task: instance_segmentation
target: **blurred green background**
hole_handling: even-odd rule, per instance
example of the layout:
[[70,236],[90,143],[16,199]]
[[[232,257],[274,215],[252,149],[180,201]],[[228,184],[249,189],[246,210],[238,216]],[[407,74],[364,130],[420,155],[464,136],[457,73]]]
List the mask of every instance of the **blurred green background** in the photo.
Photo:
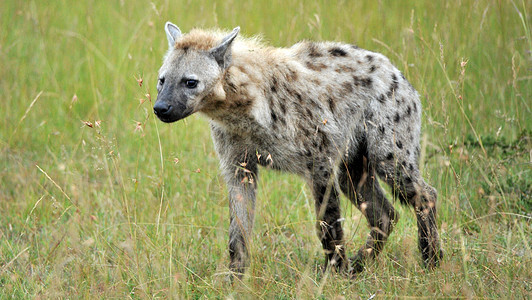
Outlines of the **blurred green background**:
[[[3,1],[0,6],[0,154],[0,298],[155,298],[356,298],[413,296],[467,298],[482,297],[525,298],[531,295],[532,177],[532,74],[531,1],[222,1]],[[314,232],[313,202],[303,181],[293,175],[261,170],[250,270],[242,283],[227,284],[227,230],[229,219],[225,187],[220,176],[206,118],[197,115],[170,125],[157,122],[152,113],[157,73],[168,46],[163,27],[170,20],[186,32],[195,27],[230,29],[239,25],[244,36],[261,35],[266,43],[283,48],[305,39],[345,41],[387,55],[419,91],[424,106],[421,168],[426,179],[439,190],[439,224],[445,256],[441,268],[429,273],[421,267],[413,210],[398,206],[402,218],[379,259],[354,279],[318,271],[322,259],[321,248]],[[362,244],[368,231],[365,220],[347,201],[342,201],[349,254]]]

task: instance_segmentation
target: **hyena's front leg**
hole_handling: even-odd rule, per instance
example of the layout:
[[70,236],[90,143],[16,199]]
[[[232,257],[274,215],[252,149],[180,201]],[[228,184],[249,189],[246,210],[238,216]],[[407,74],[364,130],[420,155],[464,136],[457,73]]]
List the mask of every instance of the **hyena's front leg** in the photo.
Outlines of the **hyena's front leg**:
[[312,183],[317,217],[317,232],[323,247],[325,254],[325,268],[329,265],[337,271],[344,271],[346,268],[346,260],[340,211],[339,200],[339,196],[334,184],[331,180],[331,172],[321,168],[321,171],[316,172],[313,177]]
[[241,278],[248,264],[248,254],[249,256],[248,246],[253,225],[254,217],[255,195],[257,175],[258,170],[256,164],[248,162],[241,162],[233,166],[233,170],[227,170],[226,178],[229,194],[230,221],[229,232],[229,241],[230,269],[237,277]]

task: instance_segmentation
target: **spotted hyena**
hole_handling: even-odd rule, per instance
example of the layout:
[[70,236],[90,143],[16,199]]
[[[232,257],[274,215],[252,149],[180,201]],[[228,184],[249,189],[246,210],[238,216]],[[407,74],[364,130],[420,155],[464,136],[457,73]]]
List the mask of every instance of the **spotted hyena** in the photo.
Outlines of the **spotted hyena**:
[[[307,180],[313,192],[317,217],[317,231],[325,252],[327,264],[341,270],[360,271],[365,261],[376,256],[381,251],[399,216],[380,188],[378,177],[391,186],[395,196],[403,203],[413,206],[416,212],[420,251],[427,267],[435,267],[442,258],[436,224],[436,190],[424,181],[418,168],[421,112],[420,96],[403,75],[385,56],[347,44],[332,42],[301,42],[289,48],[276,48],[264,45],[256,39],[237,38],[239,27],[230,32],[194,30],[184,36],[176,25],[168,22],[165,27],[169,48],[159,73],[157,101],[153,110],[160,120],[170,123],[199,112],[209,118],[212,136],[229,192],[230,219],[229,238],[230,270],[242,275],[248,263],[248,250],[253,222],[259,165],[298,174]],[[341,190],[369,221],[370,233],[365,244],[351,260],[346,259],[339,202]]]

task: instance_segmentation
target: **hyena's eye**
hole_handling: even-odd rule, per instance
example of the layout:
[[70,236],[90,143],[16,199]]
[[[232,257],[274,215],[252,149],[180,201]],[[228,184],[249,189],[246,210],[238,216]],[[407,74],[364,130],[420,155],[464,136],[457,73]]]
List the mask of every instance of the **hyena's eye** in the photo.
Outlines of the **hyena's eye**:
[[162,77],[160,78],[159,78],[158,82],[160,86],[161,84],[161,87],[164,83],[165,79],[166,78]]
[[188,79],[184,80],[184,82],[186,87],[191,89],[196,88],[198,84],[198,80],[192,79]]

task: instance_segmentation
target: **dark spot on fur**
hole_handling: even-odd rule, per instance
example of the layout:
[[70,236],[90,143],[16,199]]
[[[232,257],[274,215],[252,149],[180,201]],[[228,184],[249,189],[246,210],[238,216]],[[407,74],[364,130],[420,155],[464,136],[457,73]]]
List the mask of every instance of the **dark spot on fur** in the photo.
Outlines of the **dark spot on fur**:
[[406,79],[403,73],[401,72],[400,71],[400,75],[403,80],[405,80]]
[[400,117],[399,113],[396,113],[394,118],[394,122],[398,123],[400,121]]
[[407,112],[406,112],[409,117],[411,114],[412,109],[410,105],[408,105],[407,110]]
[[288,74],[287,78],[290,82],[297,81],[298,77],[298,76],[297,72],[293,71],[295,70],[289,69],[289,76]]
[[416,102],[413,102],[413,108],[414,112],[417,112],[417,106]]
[[383,94],[381,94],[378,98],[377,100],[381,103],[385,103],[386,101],[385,95]]
[[347,52],[340,48],[336,47],[335,47],[331,49],[330,48],[329,52],[332,56],[336,56],[336,57],[340,56],[343,57],[347,55]]
[[410,155],[410,151],[408,150],[406,150],[407,155]]
[[283,114],[286,114],[286,107],[285,103],[281,101],[280,103],[280,107]]
[[306,127],[305,126],[301,126],[300,129],[302,132],[304,137],[307,138],[312,134],[310,130]]
[[389,98],[393,96],[391,95],[394,95],[396,90],[397,90],[398,86],[398,81],[396,76],[393,72],[392,77],[392,84],[391,84],[389,89],[387,93],[387,97]]
[[311,120],[313,116],[313,115],[310,109],[308,108],[306,108],[306,116],[310,118]]
[[356,45],[352,44],[351,45],[350,44],[351,48],[355,49],[359,49],[360,48]]
[[409,170],[412,171],[414,170],[414,168],[413,164],[410,163],[409,166]]
[[362,82],[362,86],[370,88],[372,85],[372,79],[370,78],[363,78]]
[[323,148],[328,149],[330,145],[330,141],[327,136],[323,131],[320,131],[321,138],[320,151],[324,150],[323,149]]
[[372,73],[376,70],[376,66],[374,65],[373,64],[370,68],[369,72]]
[[371,110],[367,109],[365,110],[364,111],[364,115],[365,119],[372,119],[374,114],[373,113]]
[[382,125],[380,125],[379,128],[380,133],[383,134],[385,133],[385,127]]
[[374,58],[372,55],[366,55],[366,58],[368,62],[372,62]]
[[343,94],[345,95],[347,94],[351,94],[353,92],[353,88],[352,84],[348,82],[344,82],[342,85],[343,90]]
[[412,180],[410,176],[405,176],[404,181],[406,181],[404,182],[408,184],[412,183]]
[[389,152],[386,157],[387,160],[392,160],[393,158],[393,153]]
[[272,110],[271,112],[271,116],[273,123],[276,123],[278,118],[277,117],[276,113]]
[[275,85],[271,85],[270,88],[270,89],[272,93],[276,93],[277,91],[276,86]]
[[399,149],[402,149],[403,147],[403,146],[402,142],[398,140],[397,142],[396,140],[396,144]]
[[321,57],[322,55],[323,54],[319,52],[318,46],[314,43],[309,43],[308,50],[308,55],[311,57]]
[[306,63],[307,68],[316,71],[321,71],[327,67],[326,65],[322,63],[314,64],[310,61]]
[[317,110],[321,110],[320,104],[315,99],[311,98],[309,98],[309,101],[308,101],[313,108]]
[[333,114],[334,112],[336,107],[336,103],[333,98],[329,96],[327,99],[328,103],[329,109]]
[[365,77],[361,78],[355,75],[354,77],[353,75],[354,85],[356,86],[360,86],[368,88],[370,88],[372,84],[372,79],[368,77]]
[[298,99],[299,103],[302,103],[302,97],[300,93],[297,93],[295,94],[297,99]]

